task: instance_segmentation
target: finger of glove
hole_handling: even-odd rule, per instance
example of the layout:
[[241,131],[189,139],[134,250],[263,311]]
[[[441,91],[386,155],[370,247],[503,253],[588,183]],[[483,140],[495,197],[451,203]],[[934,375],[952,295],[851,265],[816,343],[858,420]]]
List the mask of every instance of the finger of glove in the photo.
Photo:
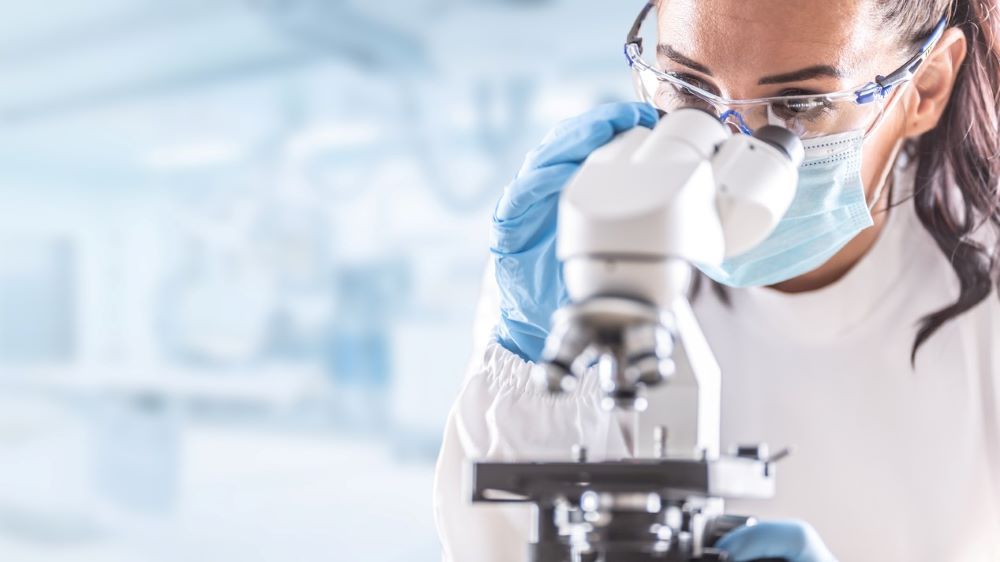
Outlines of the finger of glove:
[[561,267],[555,256],[554,241],[548,241],[539,247],[515,256],[504,255],[496,256],[495,266],[499,295],[499,306],[502,319],[508,322],[516,331],[537,336],[547,334],[550,324],[550,318],[557,308],[566,290],[561,278]]
[[525,361],[538,362],[541,358],[548,332],[532,324],[523,324],[517,321],[502,318],[496,328],[496,339],[503,347],[519,356]]
[[715,546],[727,552],[730,558],[736,562],[743,562],[771,558],[783,559],[789,562],[837,562],[827,549],[817,532],[808,524],[798,521],[766,521],[750,526],[741,527],[725,535]]
[[607,143],[616,135],[639,125],[652,128],[658,120],[659,116],[655,108],[644,102],[621,102],[601,105],[588,112],[559,124],[549,133],[538,147],[528,154],[518,175],[529,170],[560,163],[580,163],[595,150]]
[[549,167],[564,164],[579,164],[596,149],[606,144],[619,133],[639,125],[652,127],[658,118],[656,111],[649,104],[632,102],[602,105],[588,113],[560,125],[538,149],[529,155],[513,183],[508,186],[497,205],[495,216],[501,219],[509,219],[525,212],[531,205],[552,193],[549,186],[561,190],[566,183],[556,184],[544,183],[540,185],[533,182],[534,172]]
[[561,265],[556,258],[554,234],[546,237],[543,242],[522,253],[511,255],[495,255],[495,270],[499,293],[500,320],[497,331],[501,342],[508,349],[514,351],[527,360],[536,361],[540,358],[551,323],[551,316],[568,297],[563,278]]
[[493,247],[503,252],[516,251],[532,236],[538,225],[554,212],[558,204],[558,198],[552,196],[558,194],[580,167],[576,164],[561,164],[533,170],[517,178],[506,187],[493,215],[494,233],[499,236],[494,241],[500,244]]

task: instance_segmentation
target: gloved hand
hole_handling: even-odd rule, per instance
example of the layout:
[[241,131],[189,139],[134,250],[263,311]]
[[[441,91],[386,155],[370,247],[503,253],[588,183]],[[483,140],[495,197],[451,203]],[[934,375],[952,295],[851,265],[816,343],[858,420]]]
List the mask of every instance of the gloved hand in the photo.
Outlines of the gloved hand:
[[529,153],[514,180],[506,187],[493,215],[491,235],[491,250],[496,264],[496,278],[500,291],[500,320],[497,330],[498,341],[507,349],[530,361],[537,361],[542,352],[548,332],[551,315],[568,300],[561,269],[555,254],[556,221],[559,193],[591,153],[607,143],[618,134],[639,125],[652,128],[658,120],[658,112],[646,103],[615,103],[600,106],[578,117],[563,122],[550,132],[538,147]]
[[732,561],[741,562],[765,559],[783,559],[789,562],[836,562],[835,558],[826,547],[814,528],[808,524],[800,521],[787,520],[760,522],[754,525],[741,527],[727,534],[716,543],[715,547],[727,552]]

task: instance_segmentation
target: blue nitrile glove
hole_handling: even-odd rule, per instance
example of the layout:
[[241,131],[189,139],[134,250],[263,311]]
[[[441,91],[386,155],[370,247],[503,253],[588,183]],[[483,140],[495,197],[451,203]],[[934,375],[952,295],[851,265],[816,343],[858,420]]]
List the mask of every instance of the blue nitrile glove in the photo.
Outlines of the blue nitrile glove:
[[760,522],[754,525],[741,527],[727,534],[716,543],[715,548],[726,551],[732,561],[741,562],[763,559],[783,559],[789,562],[837,562],[835,558],[826,547],[814,528],[808,524],[800,521],[786,520]]
[[656,110],[648,104],[631,102],[602,105],[580,116],[561,123],[547,135],[540,145],[529,153],[514,180],[506,187],[493,215],[491,234],[491,251],[495,260],[496,278],[500,291],[500,320],[497,330],[497,339],[505,348],[529,361],[536,361],[541,355],[549,329],[551,314],[568,300],[561,269],[555,254],[556,223],[559,193],[591,153],[607,143],[618,134],[639,125],[652,128],[659,118]]

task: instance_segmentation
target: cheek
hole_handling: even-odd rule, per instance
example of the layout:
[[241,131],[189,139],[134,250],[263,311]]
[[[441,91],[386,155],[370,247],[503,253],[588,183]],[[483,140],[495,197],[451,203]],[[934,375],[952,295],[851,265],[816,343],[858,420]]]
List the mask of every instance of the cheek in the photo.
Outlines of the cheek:
[[887,174],[887,168],[892,165],[891,159],[896,148],[904,136],[902,112],[897,110],[892,115],[887,115],[883,123],[865,139],[862,160],[862,177],[869,202],[882,181],[883,176]]

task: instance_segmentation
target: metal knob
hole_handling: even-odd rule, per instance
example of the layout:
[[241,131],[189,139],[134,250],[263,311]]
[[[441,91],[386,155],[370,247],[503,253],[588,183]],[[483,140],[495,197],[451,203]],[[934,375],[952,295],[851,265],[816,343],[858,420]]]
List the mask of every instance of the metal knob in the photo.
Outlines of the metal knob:
[[623,334],[623,342],[627,359],[627,378],[633,383],[640,383],[648,387],[653,387],[667,380],[674,374],[675,365],[671,357],[674,349],[674,339],[672,333],[664,326],[654,323],[643,323],[627,327]]
[[532,377],[536,385],[552,393],[572,392],[577,387],[577,379],[564,365],[553,362],[547,362],[534,365],[532,369]]
[[738,445],[736,448],[735,455],[742,458],[766,461],[769,455],[769,450],[767,444],[750,444],[748,445]]
[[703,535],[703,543],[705,547],[712,547],[724,536],[730,532],[741,527],[746,526],[754,525],[758,522],[754,517],[724,514],[713,517],[707,521]]
[[533,367],[532,376],[536,384],[552,393],[571,392],[576,386],[578,373],[574,373],[574,365],[589,345],[592,337],[589,329],[575,321],[557,318],[552,331],[547,338],[540,362]]

